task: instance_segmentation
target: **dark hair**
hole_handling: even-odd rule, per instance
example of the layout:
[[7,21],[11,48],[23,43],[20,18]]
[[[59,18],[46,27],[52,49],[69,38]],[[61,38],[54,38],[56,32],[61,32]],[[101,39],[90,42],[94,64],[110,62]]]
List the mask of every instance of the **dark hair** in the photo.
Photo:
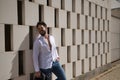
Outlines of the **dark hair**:
[[47,28],[47,24],[45,22],[41,21],[37,23],[36,27],[37,29],[39,25],[42,25]]

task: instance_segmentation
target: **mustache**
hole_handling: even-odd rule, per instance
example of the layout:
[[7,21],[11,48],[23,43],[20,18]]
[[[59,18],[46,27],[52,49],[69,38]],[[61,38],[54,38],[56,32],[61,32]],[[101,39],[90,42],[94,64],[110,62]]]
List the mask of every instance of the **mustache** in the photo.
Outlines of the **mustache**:
[[46,31],[42,30],[39,32],[43,37],[46,33]]
[[41,30],[40,33],[45,33],[47,31]]

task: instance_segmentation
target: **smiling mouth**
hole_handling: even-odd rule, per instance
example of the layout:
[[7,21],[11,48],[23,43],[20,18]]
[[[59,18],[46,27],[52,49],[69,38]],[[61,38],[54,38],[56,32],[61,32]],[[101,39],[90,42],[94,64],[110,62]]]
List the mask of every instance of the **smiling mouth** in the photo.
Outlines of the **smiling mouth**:
[[46,33],[46,32],[42,30],[41,32],[40,30],[40,34],[44,36]]
[[40,31],[40,33],[45,33],[45,31]]

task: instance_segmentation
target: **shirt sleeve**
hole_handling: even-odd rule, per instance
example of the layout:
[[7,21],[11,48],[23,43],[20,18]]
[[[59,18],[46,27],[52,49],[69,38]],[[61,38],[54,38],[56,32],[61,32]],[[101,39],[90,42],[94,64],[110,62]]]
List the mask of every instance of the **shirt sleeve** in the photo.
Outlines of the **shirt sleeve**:
[[55,38],[53,36],[53,40],[55,45],[55,56],[58,57],[59,57],[56,47]]
[[40,71],[39,67],[39,63],[38,59],[39,55],[39,51],[40,47],[39,48],[40,45],[38,40],[37,39],[34,43],[33,48],[33,63],[35,71],[36,72]]
[[57,49],[55,49],[55,53],[56,57],[60,57],[58,55]]

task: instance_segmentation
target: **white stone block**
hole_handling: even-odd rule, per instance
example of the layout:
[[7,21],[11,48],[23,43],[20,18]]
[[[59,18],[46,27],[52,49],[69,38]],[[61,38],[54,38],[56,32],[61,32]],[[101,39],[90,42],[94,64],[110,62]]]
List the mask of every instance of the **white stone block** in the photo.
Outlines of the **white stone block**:
[[95,31],[91,31],[91,36],[92,34],[91,39],[91,43],[95,43]]
[[101,18],[101,9],[99,5],[97,5],[97,18]]
[[81,13],[81,6],[80,3],[81,5],[81,0],[75,0],[75,12],[77,13]]
[[17,0],[10,0],[12,1],[8,0],[0,0],[0,4],[1,2],[0,7],[0,23],[13,24],[17,24],[18,19],[17,21],[18,18],[17,17]]
[[29,27],[27,26],[17,25],[13,25],[13,50],[16,50],[14,51],[18,50],[22,50],[29,49]]
[[[120,26],[119,28],[120,23],[119,19],[112,17],[111,20],[111,24],[110,22],[111,26],[110,25],[111,32],[117,33],[120,33]],[[108,28],[108,20],[106,20],[106,24]]]
[[102,18],[105,19],[106,15],[106,11],[105,13],[106,8],[103,7],[102,10]]
[[29,74],[34,72],[33,61],[32,56],[33,52],[30,50],[25,50],[25,74]]
[[50,27],[54,27],[55,26],[54,23],[54,8],[53,7],[43,6],[43,21],[46,22],[47,26]]
[[120,49],[119,48],[117,49],[111,49],[111,60],[112,62],[115,61],[119,60],[120,56],[119,55]]
[[80,15],[80,29],[85,29],[85,16],[84,15]]
[[92,17],[89,17],[88,15],[88,29],[91,30],[92,30],[93,25],[92,24]]
[[98,55],[98,44],[94,44],[94,54],[95,56]]
[[105,53],[108,53],[108,44],[109,43],[105,42]]
[[59,8],[60,10],[61,6],[61,0],[51,0],[51,6],[55,8]]
[[67,80],[71,80],[73,76],[72,73],[73,75],[72,67],[72,63],[67,63],[66,66],[66,70],[65,68]]
[[65,41],[66,47],[68,45],[72,45],[72,30],[70,29],[65,29]]
[[88,57],[92,57],[92,51],[93,47],[92,49],[92,44],[88,44]]
[[100,30],[103,31],[103,21],[104,20],[100,19]]
[[82,74],[82,67],[81,60],[77,61],[76,62],[76,76],[78,76]]
[[70,27],[73,29],[77,29],[77,14],[76,13],[70,12]]
[[102,42],[105,42],[106,39],[105,32],[104,30],[102,33],[103,34],[102,37]]
[[55,40],[56,46],[61,46],[61,29],[57,28],[52,28],[52,35],[54,36]]
[[86,50],[85,52],[86,48],[85,50],[85,45],[80,45],[80,59],[85,59],[85,54]]
[[89,15],[89,4],[88,0],[84,0],[84,13],[85,15]]
[[99,31],[97,31],[97,42],[100,43],[101,39],[101,32]]
[[90,72],[89,71],[89,59],[87,58],[88,59],[84,59],[84,73]]
[[107,14],[107,20],[111,20],[111,11],[112,10],[108,9]]
[[111,41],[110,37],[111,39],[111,32],[107,32],[107,42],[110,42]]
[[97,67],[101,67],[101,55],[97,55]]
[[103,54],[103,43],[100,43],[100,54]]
[[109,63],[113,60],[112,59],[111,57],[112,57],[111,54],[112,53],[107,53],[107,63]]
[[47,0],[34,0],[34,2],[42,5],[47,5]]
[[39,10],[38,12],[39,8],[38,10],[38,4],[33,3],[31,2],[25,1],[25,14],[24,19],[25,17],[25,23],[23,24],[28,25],[30,25],[35,26],[36,24],[39,20]]
[[65,4],[65,10],[70,11],[72,11],[72,0],[64,0]]
[[81,40],[82,42],[81,37],[81,30],[76,30],[76,44],[81,44]]
[[59,10],[58,13],[59,17],[58,15],[59,18],[57,19],[59,19],[58,26],[62,28],[67,28],[67,12],[64,10]]
[[[111,49],[118,48],[120,47],[120,45],[118,44],[120,40],[120,38],[118,34],[113,33],[112,35],[111,33],[111,46],[112,44]],[[108,36],[109,36],[109,35],[108,34]],[[108,39],[108,38],[107,37],[107,39]]]
[[4,24],[0,24],[0,46],[1,44],[0,48],[0,52],[4,52],[5,50],[5,36],[4,32],[5,32],[4,28]]
[[59,51],[60,63],[62,64],[66,64],[67,62],[67,47],[59,47]]
[[105,20],[105,31],[109,30],[108,29],[108,22],[109,21]]
[[84,30],[84,43],[87,44],[89,43],[89,31],[88,30]]
[[98,30],[98,18],[94,18],[94,25],[95,23],[94,28],[96,30]]
[[106,63],[106,59],[105,54],[102,54],[102,62],[103,60],[102,64],[105,65]]
[[95,68],[96,63],[95,60],[95,56],[91,58],[91,70],[94,70]]
[[111,49],[116,48],[118,48],[120,46],[116,43],[118,43],[118,35],[114,33],[111,33],[111,37],[110,35],[111,39],[111,46],[112,44]]
[[77,61],[77,46],[71,46],[71,62],[73,62]]
[[94,17],[95,17],[95,4],[93,3],[91,3],[91,16]]
[[2,80],[7,80],[11,78],[17,77],[18,75],[18,54],[15,53],[17,52],[7,52],[5,53],[0,53],[0,66],[1,64],[0,78]]

